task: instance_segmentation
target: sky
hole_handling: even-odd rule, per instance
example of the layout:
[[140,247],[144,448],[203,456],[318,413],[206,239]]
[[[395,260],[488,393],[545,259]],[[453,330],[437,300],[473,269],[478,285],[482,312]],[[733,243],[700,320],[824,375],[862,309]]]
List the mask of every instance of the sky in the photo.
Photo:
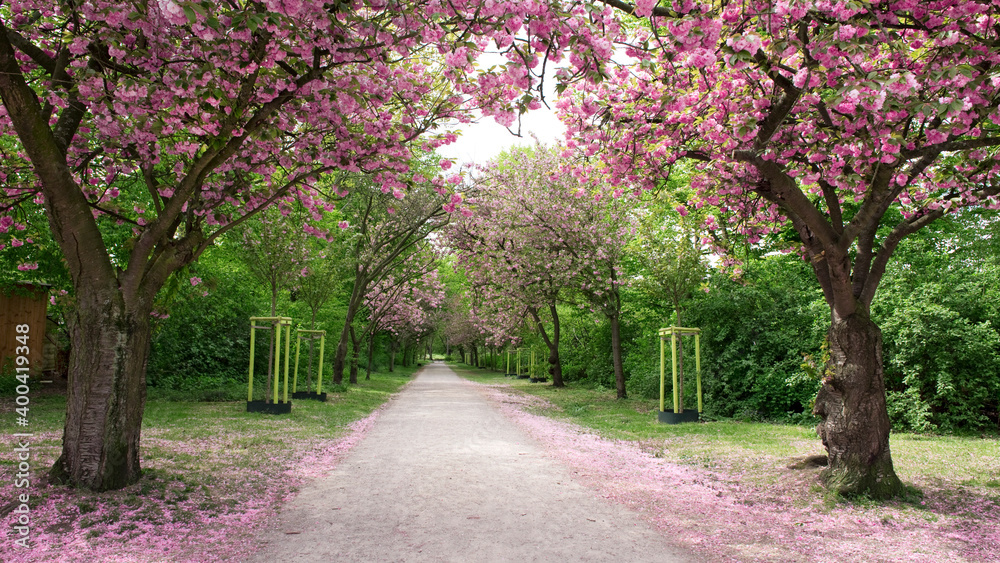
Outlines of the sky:
[[[484,164],[499,154],[505,149],[515,146],[533,144],[532,132],[543,142],[551,144],[562,140],[566,129],[556,116],[554,111],[544,106],[522,115],[520,137],[513,134],[490,117],[481,118],[477,123],[465,124],[458,124],[450,130],[460,129],[462,133],[458,140],[450,145],[438,148],[438,152],[444,157],[454,159],[457,164],[469,163]],[[494,50],[487,49],[476,61],[476,65],[481,68],[505,64],[508,59]],[[556,81],[554,77],[555,70],[560,65],[548,65],[546,69],[546,90],[545,97],[549,104],[553,104],[557,98],[553,88]],[[512,129],[517,133],[516,124]]]
[[534,143],[531,133],[535,134],[544,143],[553,143],[562,140],[566,128],[556,117],[554,112],[544,107],[537,110],[530,111],[521,117],[521,137],[515,136],[491,117],[481,118],[478,123],[460,124],[454,128],[463,132],[456,142],[438,149],[439,155],[456,160],[456,164],[469,163],[484,164],[507,148],[520,145],[529,145]]

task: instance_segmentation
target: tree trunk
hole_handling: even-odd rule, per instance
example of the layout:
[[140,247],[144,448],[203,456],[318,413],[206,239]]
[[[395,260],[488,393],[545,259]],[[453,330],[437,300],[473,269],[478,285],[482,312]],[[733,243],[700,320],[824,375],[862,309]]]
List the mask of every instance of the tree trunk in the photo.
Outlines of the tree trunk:
[[350,384],[357,384],[358,382],[359,350],[360,344],[356,335],[353,325],[349,329],[351,344],[351,355],[349,381]]
[[622,399],[627,397],[624,372],[622,360],[622,349],[620,335],[620,325],[618,315],[611,315],[609,318],[611,324],[612,352],[617,398]]
[[561,368],[561,362],[559,354],[560,330],[560,323],[555,303],[550,303],[549,306],[553,326],[551,338],[544,328],[536,309],[529,307],[529,312],[536,324],[536,328],[549,350],[548,363],[550,364],[549,373],[553,379],[552,387],[564,387]]
[[345,323],[342,330],[334,356],[332,364],[332,379],[334,384],[342,384],[348,350],[348,347],[353,319],[356,314],[358,307],[352,295],[352,300],[348,303],[348,308],[345,319]]
[[684,358],[683,349],[683,336],[678,334],[677,341],[677,374],[678,388],[677,392],[678,400],[678,407],[682,413],[684,409],[684,379],[683,362]]
[[374,333],[369,335],[369,340],[368,353],[366,373],[366,381],[371,379],[370,377],[373,367],[373,359],[374,341],[375,337]]
[[394,372],[396,351],[397,351],[398,342],[393,338],[390,343],[390,347],[389,364],[388,370],[391,374]]
[[[312,388],[312,382],[313,366],[315,334],[310,334],[309,338],[308,361],[308,368],[306,374],[306,388],[307,390]],[[317,309],[313,308],[310,324],[310,330],[315,330],[315,321],[317,313]]]
[[145,372],[150,345],[150,318],[151,306],[147,303],[128,307],[120,292],[113,289],[91,292],[80,288],[75,309],[69,317],[69,331],[73,352],[70,358],[66,416],[61,454],[49,473],[53,482],[73,485],[97,491],[117,489],[135,482],[140,478],[139,442],[146,392]]
[[863,494],[880,499],[890,498],[902,492],[902,484],[894,472],[889,445],[890,424],[886,407],[882,357],[882,338],[880,329],[863,313],[857,312],[842,319],[835,314],[828,336],[830,355],[822,386],[817,396],[813,412],[823,420],[816,428],[829,456],[828,467],[820,474],[830,490],[845,495]]

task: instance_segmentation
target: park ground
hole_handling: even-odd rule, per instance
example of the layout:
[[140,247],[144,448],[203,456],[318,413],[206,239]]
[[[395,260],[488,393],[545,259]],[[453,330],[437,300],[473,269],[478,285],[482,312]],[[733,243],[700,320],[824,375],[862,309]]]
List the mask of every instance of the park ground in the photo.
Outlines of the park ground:
[[[1000,448],[996,435],[956,436],[893,434],[892,445],[897,472],[910,487],[907,498],[887,503],[829,497],[818,483],[819,468],[807,461],[823,451],[811,427],[727,421],[670,426],[655,423],[655,405],[645,400],[615,400],[609,391],[572,385],[561,389],[456,365],[456,371],[503,413],[598,496],[635,510],[674,544],[711,561],[1000,561],[996,548],[1000,541]],[[89,493],[42,485],[44,472],[58,454],[65,401],[56,393],[31,397],[31,550],[15,547],[9,534],[0,549],[2,561],[243,561],[257,549],[256,541],[300,488],[330,472],[373,425],[386,401],[410,380],[411,371],[394,374],[374,374],[372,380],[334,392],[327,404],[298,401],[292,417],[275,417],[244,413],[241,402],[184,402],[152,396],[143,421],[143,480],[119,492]],[[11,452],[15,449],[13,401],[0,402],[1,449]],[[0,488],[3,500],[15,498],[13,453],[0,456]],[[10,521],[16,502],[0,506],[5,521]]]

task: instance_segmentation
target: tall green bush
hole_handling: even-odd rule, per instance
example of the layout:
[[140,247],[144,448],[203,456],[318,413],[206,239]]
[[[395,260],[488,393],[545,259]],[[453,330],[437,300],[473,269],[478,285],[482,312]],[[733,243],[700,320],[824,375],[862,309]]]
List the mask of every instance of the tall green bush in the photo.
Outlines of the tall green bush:
[[715,415],[756,419],[778,419],[809,412],[819,385],[818,375],[810,376],[802,366],[805,356],[819,356],[829,318],[829,311],[807,265],[795,256],[773,256],[747,262],[743,275],[736,280],[719,274],[713,276],[706,292],[698,293],[687,308],[688,325],[702,328],[702,360],[706,408]]
[[[231,381],[246,382],[249,356],[249,316],[266,314],[268,306],[268,296],[243,267],[223,248],[213,249],[198,263],[196,276],[204,281],[193,287],[188,280],[179,280],[188,286],[174,301],[169,309],[169,317],[159,321],[153,339],[146,380],[151,386],[182,390],[195,390],[217,387]],[[266,347],[263,355],[262,362],[266,362]],[[261,362],[257,369],[264,368]]]

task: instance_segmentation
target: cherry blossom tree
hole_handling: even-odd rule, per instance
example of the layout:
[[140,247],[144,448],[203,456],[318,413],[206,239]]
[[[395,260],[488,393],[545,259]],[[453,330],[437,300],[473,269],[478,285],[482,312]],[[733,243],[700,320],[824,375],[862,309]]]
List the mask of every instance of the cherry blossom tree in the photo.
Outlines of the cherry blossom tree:
[[381,330],[390,333],[393,339],[391,355],[394,356],[398,340],[408,340],[415,341],[427,335],[433,330],[433,311],[440,307],[445,297],[444,288],[438,278],[436,257],[419,264],[411,264],[407,271],[395,271],[370,289],[366,297],[366,305],[369,311],[367,329],[369,341],[367,374],[365,379],[369,379],[373,366],[373,346],[375,334]]
[[891,461],[883,375],[881,333],[869,314],[885,269],[901,240],[937,219],[964,206],[1000,207],[997,161],[1000,70],[996,46],[998,7],[983,1],[811,2],[673,3],[671,10],[648,1],[631,4],[609,0],[619,11],[637,16],[630,34],[620,36],[628,60],[608,67],[604,83],[579,83],[573,95],[560,100],[577,149],[599,157],[593,168],[621,186],[647,186],[668,175],[677,160],[687,159],[697,164],[695,205],[714,208],[706,225],[741,233],[752,243],[792,232],[798,239],[797,248],[810,263],[830,307],[829,360],[814,411],[823,420],[817,429],[830,457],[823,477],[833,491],[888,497],[902,490]]
[[608,318],[612,328],[612,354],[619,397],[625,397],[625,380],[621,357],[619,322],[621,311],[620,286],[623,282],[620,268],[625,246],[632,234],[633,222],[629,214],[636,200],[631,194],[594,192],[566,170],[572,163],[560,158],[556,150],[540,146],[515,149],[482,172],[478,197],[469,200],[469,215],[452,229],[450,243],[459,254],[459,261],[477,295],[477,318],[491,320],[494,326],[513,326],[513,322],[501,320],[504,315],[527,315],[548,348],[554,386],[562,386],[562,377],[558,349],[560,331],[557,302],[569,300],[597,309]]
[[[427,236],[446,225],[450,217],[447,207],[454,211],[456,203],[445,197],[443,188],[434,186],[418,173],[413,181],[421,182],[412,186],[405,197],[398,197],[379,188],[369,176],[353,176],[351,192],[341,211],[347,219],[340,225],[351,233],[353,284],[347,307],[344,326],[339,339],[333,362],[333,383],[342,383],[349,342],[354,343],[356,350],[361,337],[356,333],[352,336],[352,327],[358,313],[365,304],[365,297],[372,288],[397,270],[404,271],[408,260],[421,257],[421,251],[429,246]],[[357,383],[356,367],[351,368],[349,382]],[[460,196],[451,196],[460,202]]]
[[487,167],[478,182],[481,191],[471,203],[474,209],[450,229],[448,243],[457,254],[457,266],[462,267],[471,290],[474,320],[488,345],[506,344],[514,340],[514,336],[527,318],[548,347],[550,371],[555,387],[563,386],[561,362],[559,356],[560,327],[557,306],[560,294],[572,281],[573,266],[571,253],[552,241],[540,223],[553,217],[536,217],[536,211],[551,204],[550,169],[545,171],[527,165],[535,150],[514,150]]

